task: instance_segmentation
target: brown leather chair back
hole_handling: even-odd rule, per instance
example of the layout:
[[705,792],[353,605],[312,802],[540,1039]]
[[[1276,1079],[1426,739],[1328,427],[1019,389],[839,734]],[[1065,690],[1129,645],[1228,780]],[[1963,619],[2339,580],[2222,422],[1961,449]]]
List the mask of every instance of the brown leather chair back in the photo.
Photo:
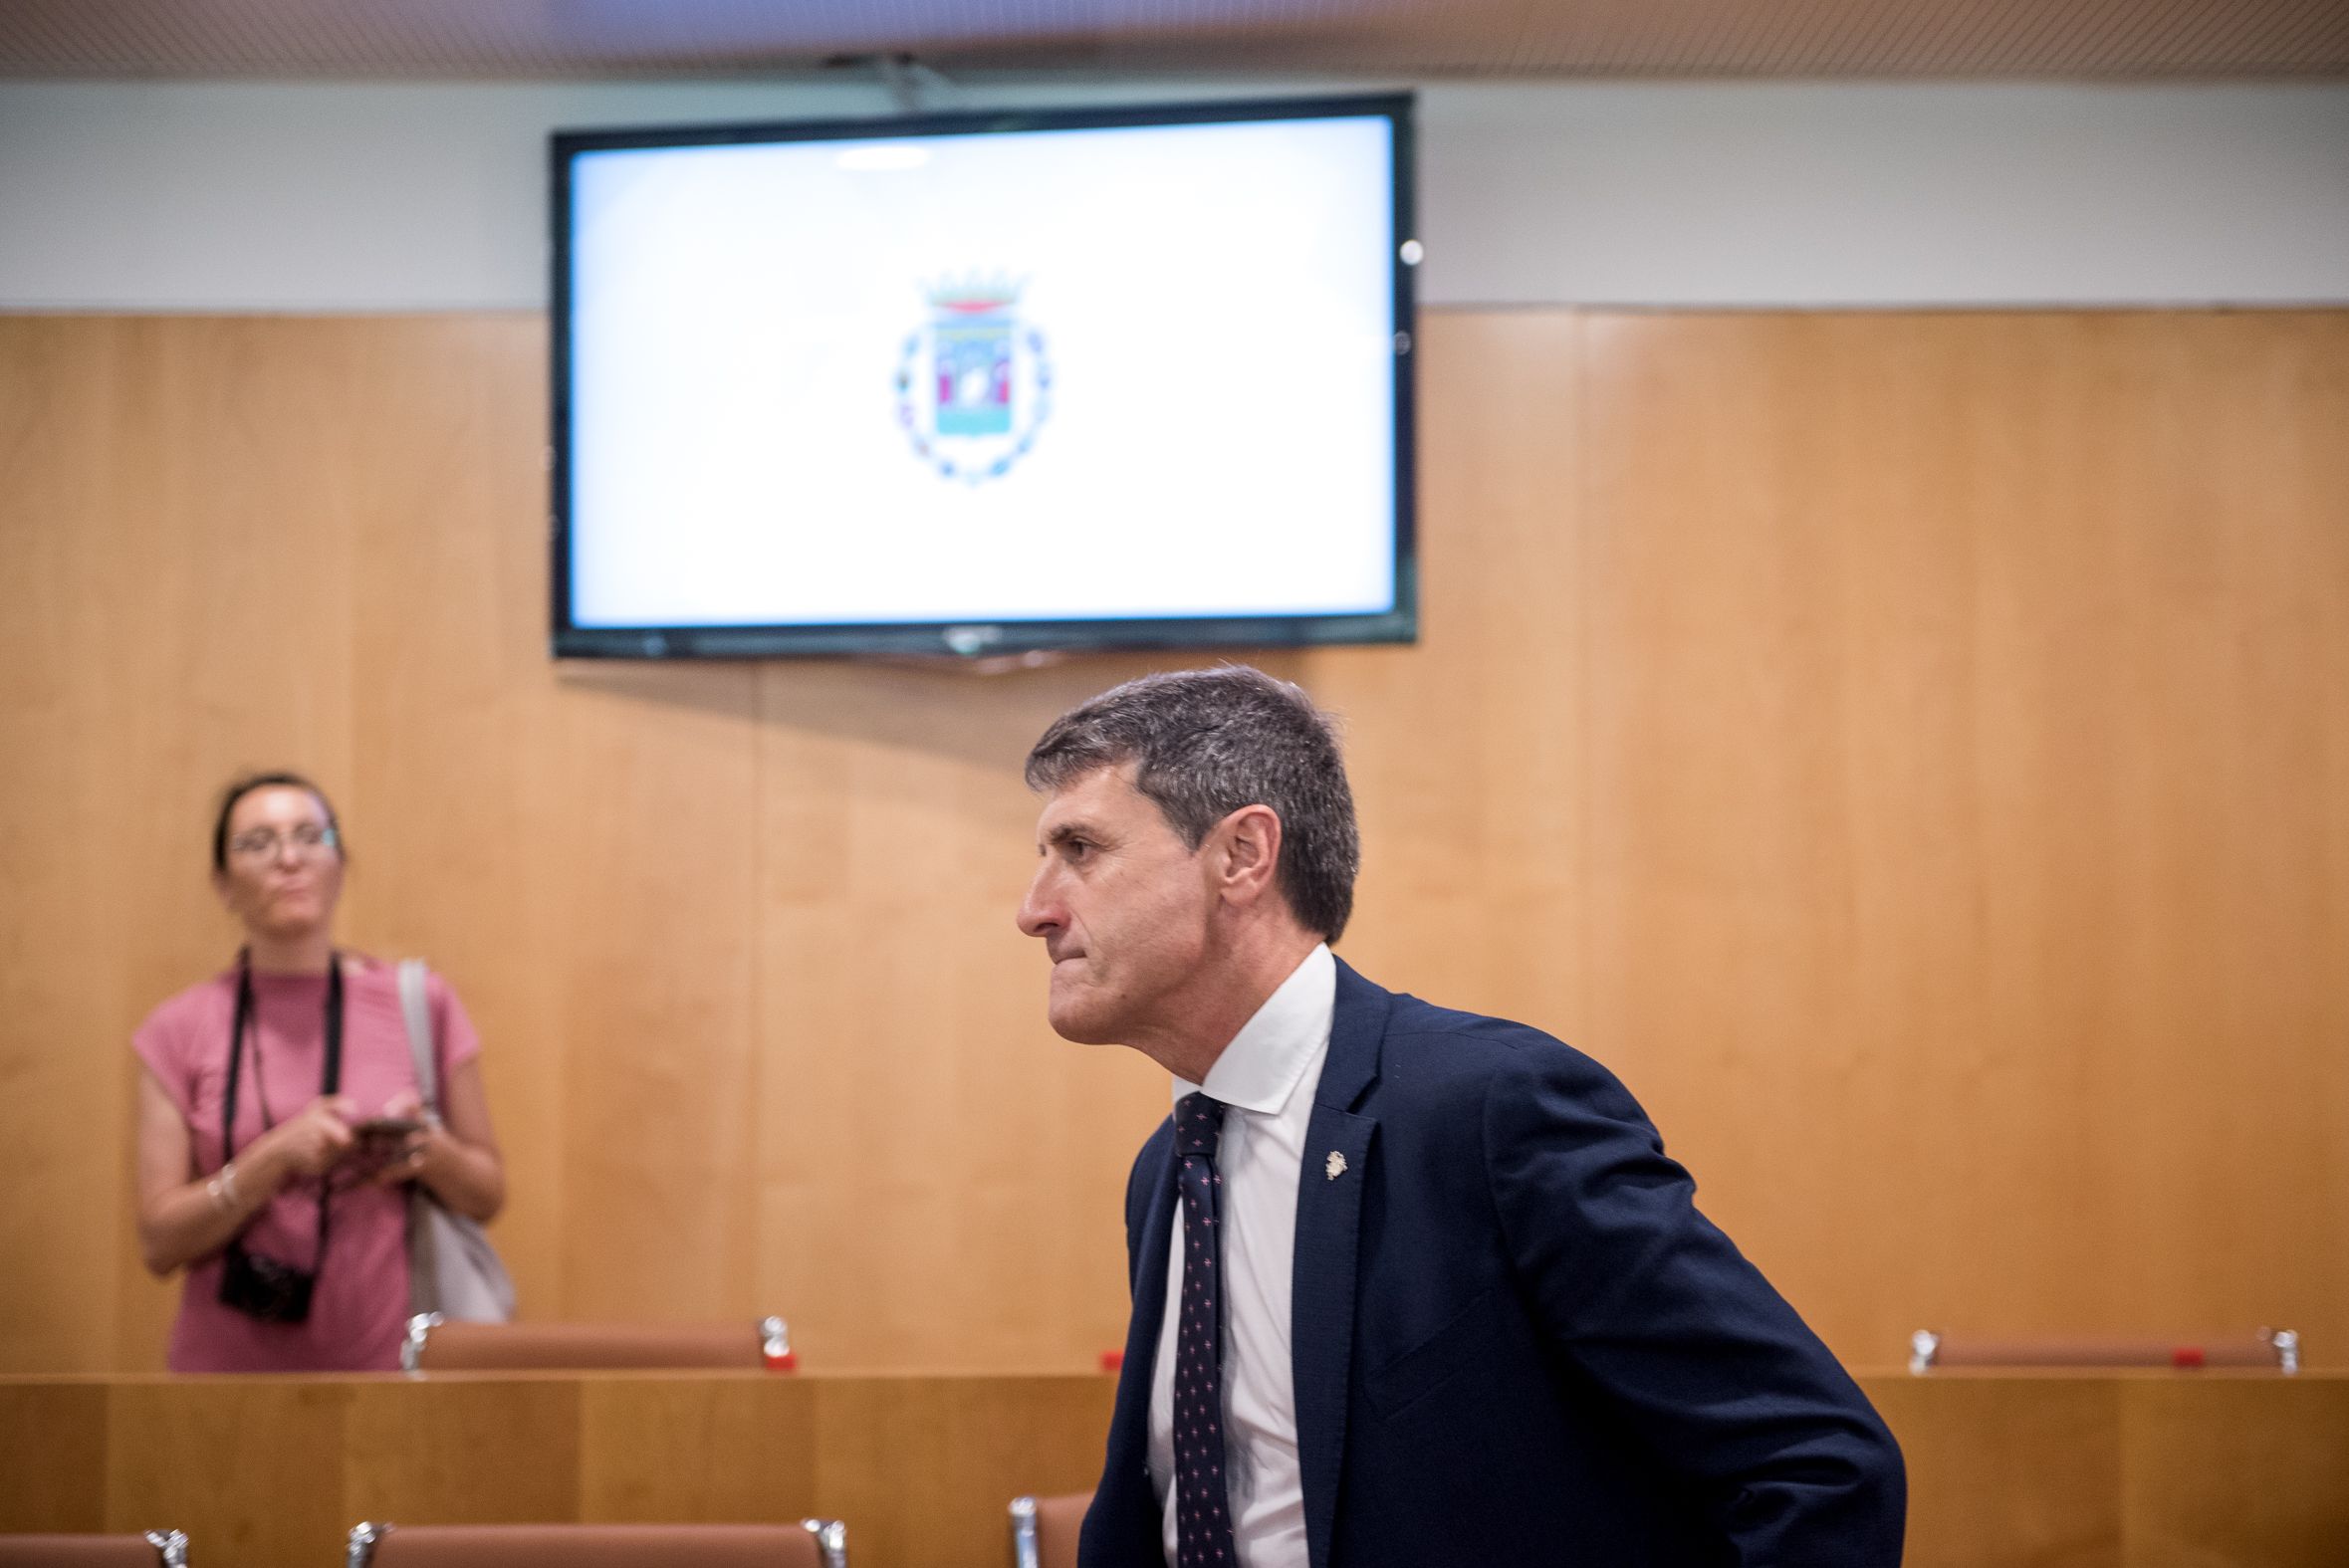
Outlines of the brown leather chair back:
[[1911,1337],[1910,1371],[1917,1374],[1956,1368],[2079,1368],[2150,1367],[2184,1369],[2211,1367],[2260,1368],[2294,1375],[2299,1369],[2299,1339],[2293,1330],[2260,1330],[2256,1334],[2189,1341],[2087,1336],[1992,1337],[1919,1331]]
[[757,1369],[768,1365],[772,1335],[763,1333],[761,1323],[746,1320],[729,1323],[679,1324],[496,1323],[446,1322],[411,1330],[411,1371],[671,1369]]
[[175,1530],[144,1533],[99,1534],[0,1534],[0,1568],[176,1568],[186,1562],[186,1537]]
[[[797,1524],[580,1524],[431,1526],[363,1525],[353,1531],[350,1568],[844,1568],[845,1550],[837,1524],[812,1520]],[[826,1533],[838,1549],[826,1550]]]
[[1011,1504],[1013,1568],[1076,1568],[1081,1526],[1094,1494],[1089,1492],[1042,1497],[1021,1497]]

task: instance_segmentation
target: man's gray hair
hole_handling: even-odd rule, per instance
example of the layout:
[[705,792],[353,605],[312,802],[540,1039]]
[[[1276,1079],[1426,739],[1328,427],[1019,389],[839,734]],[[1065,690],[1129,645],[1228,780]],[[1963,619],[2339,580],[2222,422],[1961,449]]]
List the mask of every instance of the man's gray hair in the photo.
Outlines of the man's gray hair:
[[1348,921],[1360,854],[1354,807],[1333,724],[1300,688],[1244,665],[1155,674],[1122,684],[1068,711],[1051,725],[1026,759],[1025,780],[1037,791],[1058,790],[1105,767],[1136,763],[1135,784],[1189,848],[1195,851],[1213,825],[1244,805],[1265,804],[1279,816],[1283,831],[1275,878],[1299,922],[1334,944]]

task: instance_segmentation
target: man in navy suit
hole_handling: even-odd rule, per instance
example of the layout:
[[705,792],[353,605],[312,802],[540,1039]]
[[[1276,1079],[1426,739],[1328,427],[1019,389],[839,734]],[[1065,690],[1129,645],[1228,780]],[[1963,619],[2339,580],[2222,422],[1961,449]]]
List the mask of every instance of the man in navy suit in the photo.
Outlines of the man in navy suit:
[[1349,916],[1359,837],[1332,728],[1300,690],[1248,668],[1146,676],[1063,714],[1031,751],[1026,777],[1047,799],[1039,824],[1040,865],[1018,917],[1051,956],[1050,1021],[1064,1038],[1137,1047],[1174,1074],[1175,1113],[1141,1149],[1126,1194],[1132,1316],[1104,1467],[1080,1540],[1082,1568],[1501,1568],[1505,1565],[1897,1564],[1906,1490],[1899,1450],[1865,1398],[1798,1316],[1692,1203],[1693,1187],[1632,1098],[1601,1066],[1537,1030],[1384,992],[1329,955]]

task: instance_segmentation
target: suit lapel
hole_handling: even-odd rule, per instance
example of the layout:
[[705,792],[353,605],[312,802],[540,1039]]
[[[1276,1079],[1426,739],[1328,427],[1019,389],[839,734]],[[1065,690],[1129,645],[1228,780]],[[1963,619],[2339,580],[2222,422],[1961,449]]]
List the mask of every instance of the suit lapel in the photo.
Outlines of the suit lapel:
[[1353,1110],[1378,1075],[1379,1053],[1391,997],[1340,962],[1330,1043],[1312,1107],[1299,1178],[1292,1282],[1292,1368],[1309,1568],[1328,1568],[1347,1425],[1361,1198],[1372,1155],[1376,1119]]

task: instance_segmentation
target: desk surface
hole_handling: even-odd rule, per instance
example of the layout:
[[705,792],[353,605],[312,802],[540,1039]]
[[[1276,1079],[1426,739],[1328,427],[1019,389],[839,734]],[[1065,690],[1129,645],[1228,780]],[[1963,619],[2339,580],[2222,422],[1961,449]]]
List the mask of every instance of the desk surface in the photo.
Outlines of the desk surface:
[[[0,1530],[186,1529],[194,1568],[337,1568],[346,1531],[355,1522],[793,1520],[812,1514],[846,1519],[855,1568],[1000,1568],[1008,1560],[1004,1505],[1016,1494],[1084,1490],[1095,1480],[1114,1383],[1108,1377],[605,1372],[348,1377],[0,1377]],[[1860,1380],[1905,1447],[1913,1491],[1908,1562],[1916,1568],[2061,1564],[2066,1568],[2339,1568],[2349,1561],[2349,1373],[2033,1373],[1864,1374]]]

